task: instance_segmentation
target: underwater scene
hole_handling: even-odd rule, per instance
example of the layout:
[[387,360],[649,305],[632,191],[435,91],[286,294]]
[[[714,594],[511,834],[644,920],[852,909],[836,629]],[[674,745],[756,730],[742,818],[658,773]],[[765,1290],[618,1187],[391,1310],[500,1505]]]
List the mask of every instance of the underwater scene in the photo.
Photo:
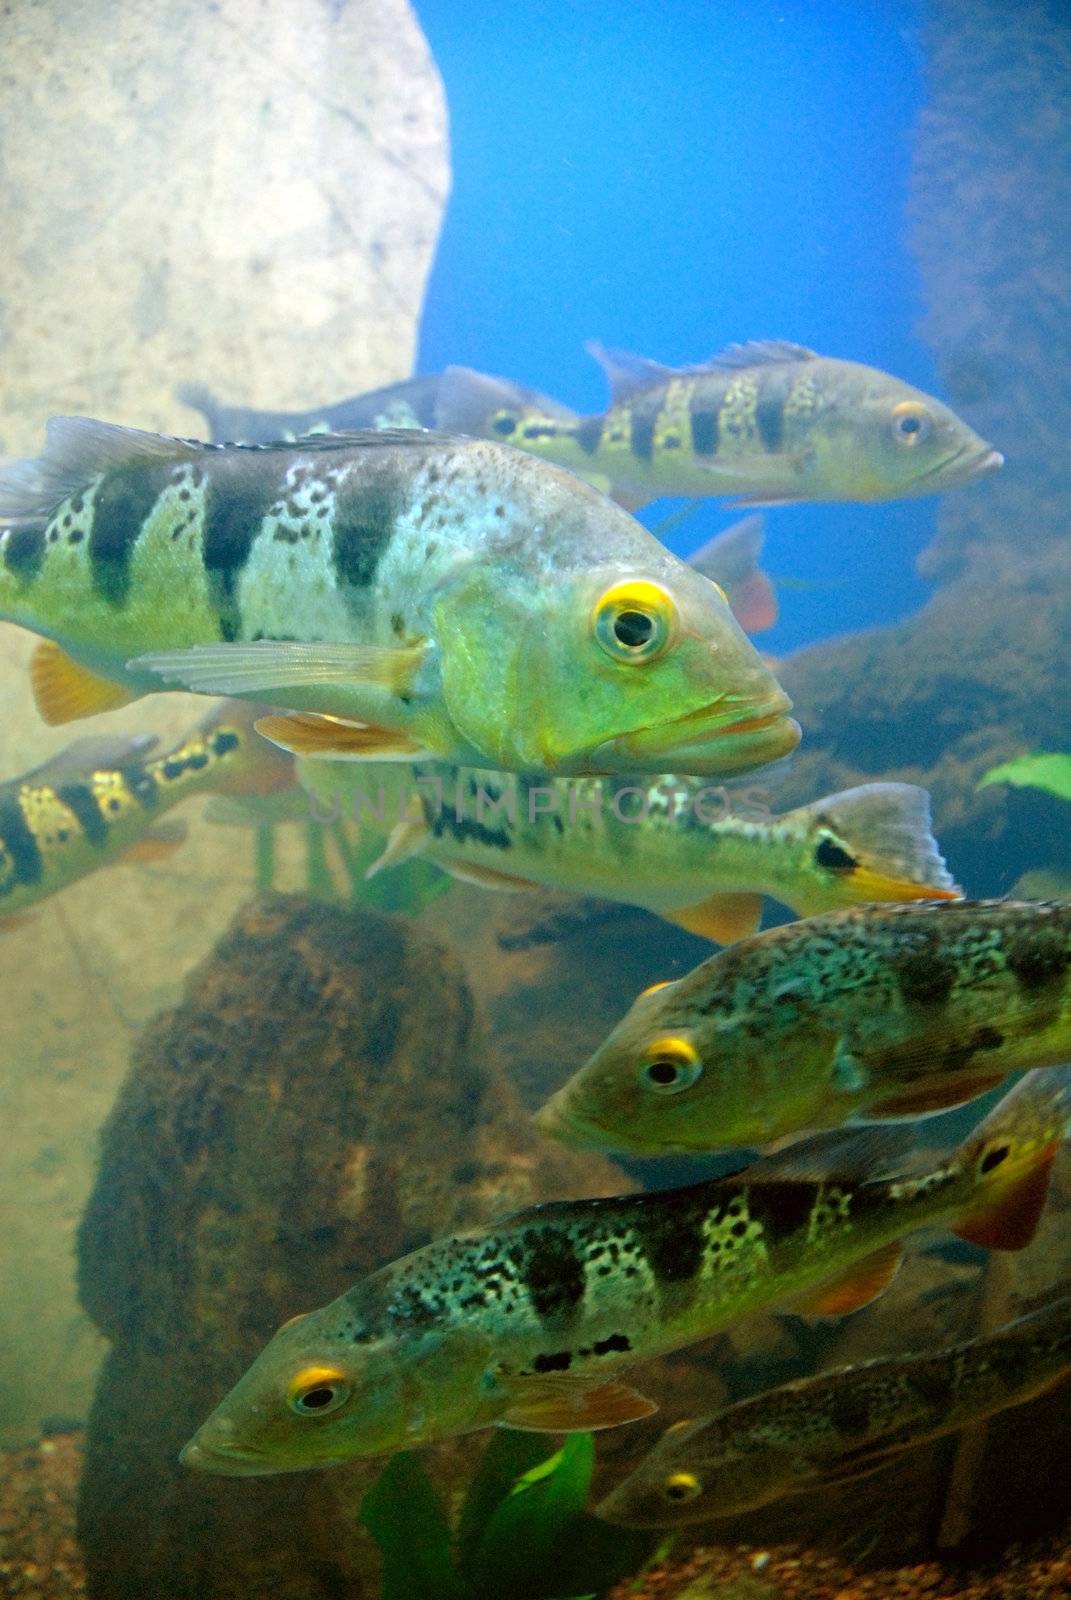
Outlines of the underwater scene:
[[1071,1595],[1071,180],[1071,9],[1061,0],[706,0],[507,9],[425,0],[11,0],[0,85],[0,949],[0,1595],[36,1600],[1028,1600]]

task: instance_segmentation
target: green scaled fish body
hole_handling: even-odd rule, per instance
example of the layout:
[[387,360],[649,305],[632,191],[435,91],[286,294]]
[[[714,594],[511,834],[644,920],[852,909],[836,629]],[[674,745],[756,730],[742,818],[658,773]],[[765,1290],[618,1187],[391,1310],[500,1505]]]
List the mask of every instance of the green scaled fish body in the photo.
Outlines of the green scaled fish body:
[[[418,765],[407,813],[394,829],[374,872],[418,854],[461,879],[496,889],[551,887],[642,906],[700,935],[725,943],[755,931],[766,894],[804,916],[862,902],[956,897],[957,892],[930,832],[928,796],[911,785],[873,784],[833,796],[777,817],[769,814],[762,790],[731,791],[688,778],[563,779]],[[321,802],[343,804],[348,775],[320,764],[303,764],[301,782],[319,789]],[[355,777],[359,789],[367,768]]]
[[1071,1058],[1071,902],[950,901],[847,909],[761,933],[713,956],[684,977],[641,996],[592,1057],[537,1115],[542,1131],[567,1142],[649,1154],[764,1144],[810,1129],[837,1126],[850,1118],[916,1117],[967,1101],[1019,1070],[1056,1064]]
[[739,505],[816,501],[874,501],[940,492],[997,469],[1004,459],[940,401],[872,367],[821,356],[801,346],[779,340],[732,345],[704,364],[676,370],[642,358],[588,345],[609,376],[613,398],[608,412],[572,422],[500,399],[480,375],[457,367],[445,373],[438,403],[441,426],[464,432],[486,427],[521,447],[567,467],[634,506],[658,495],[733,496]]
[[945,1159],[910,1167],[902,1130],[863,1130],[820,1140],[725,1178],[673,1191],[539,1206],[477,1231],[440,1239],[371,1275],[330,1305],[286,1323],[187,1446],[182,1459],[201,1470],[241,1475],[292,1470],[405,1448],[497,1423],[553,1431],[612,1426],[650,1414],[654,1404],[618,1381],[620,1372],[644,1359],[704,1339],[745,1313],[803,1296],[808,1313],[838,1315],[876,1296],[895,1270],[902,1236],[917,1228],[951,1223],[960,1235],[986,1247],[1017,1249],[1029,1242],[1044,1202],[1048,1170],[1068,1123],[1070,1070],[1029,1076]]
[[158,820],[182,800],[203,792],[260,797],[293,787],[293,762],[256,735],[251,724],[256,708],[232,701],[213,708],[192,732],[164,753],[157,752],[152,735],[77,740],[37,770],[0,785],[0,922],[15,918],[70,884],[116,861],[162,859],[183,840],[182,826]]
[[800,736],[781,688],[743,635],[717,587],[676,559],[628,515],[573,477],[498,444],[401,430],[308,438],[292,445],[213,447],[75,419],[52,422],[42,460],[9,464],[0,477],[0,615],[54,641],[35,664],[37,702],[49,720],[67,720],[169,685],[271,702],[297,716],[268,718],[264,729],[286,748],[306,754],[404,760],[425,754],[515,769],[744,771],[789,752]]
[[1030,1401],[1065,1378],[1071,1367],[1071,1299],[1065,1298],[997,1330],[942,1350],[874,1360],[796,1381],[730,1406],[715,1415],[672,1426],[640,1466],[597,1507],[598,1516],[628,1526],[677,1526],[759,1509],[787,1497],[845,1484],[887,1465],[904,1451],[982,1421],[1010,1407]]

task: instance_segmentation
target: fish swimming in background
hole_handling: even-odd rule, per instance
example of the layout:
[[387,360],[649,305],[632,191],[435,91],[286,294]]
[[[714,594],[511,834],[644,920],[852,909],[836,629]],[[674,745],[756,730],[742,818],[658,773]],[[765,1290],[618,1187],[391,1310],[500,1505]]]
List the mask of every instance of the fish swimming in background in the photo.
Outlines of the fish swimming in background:
[[408,761],[430,756],[511,770],[737,772],[777,760],[799,742],[787,697],[737,625],[719,588],[670,554],[629,515],[571,475],[498,444],[403,430],[316,436],[289,445],[217,447],[71,418],[52,420],[42,459],[8,464],[0,477],[0,616],[48,637],[32,663],[36,702],[46,720],[60,723],[172,686],[261,700],[294,714],[262,718],[260,730],[295,753]]
[[[778,816],[771,816],[762,790],[714,790],[699,778],[560,779],[455,768],[421,767],[406,811],[368,875],[418,855],[462,880],[497,889],[557,888],[643,907],[701,936],[726,944],[756,931],[765,894],[787,905],[800,917],[880,900],[950,899],[959,896],[931,833],[928,795],[922,789],[903,784],[873,784],[840,793]],[[303,763],[299,779],[329,804],[349,779],[320,763],[320,774]]]
[[[212,442],[256,444],[295,440],[312,433],[347,433],[356,430],[394,428],[439,429],[438,398],[443,374],[430,374],[411,378],[324,406],[300,412],[282,412],[224,405],[202,385],[184,384],[175,391],[181,402],[201,412],[208,423]],[[538,391],[502,379],[487,377],[486,382],[496,385],[495,395],[509,398],[514,405],[535,410],[568,423],[579,422],[579,415]],[[477,436],[497,437],[490,429],[477,429]]]
[[1071,1060],[1071,902],[958,901],[846,909],[765,931],[714,955],[680,979],[644,992],[585,1065],[536,1115],[541,1131],[569,1143],[648,1155],[767,1144],[802,1131],[840,1125],[849,1118],[913,1118],[965,1102],[1000,1083],[1009,1073]]
[[1049,1170],[1071,1114],[1071,1069],[1027,1075],[965,1140],[942,1157],[904,1171],[906,1129],[858,1129],[822,1137],[732,1175],[673,1191],[539,1205],[481,1229],[437,1240],[370,1275],[330,1305],[287,1322],[185,1447],[181,1459],[199,1470],[239,1476],[298,1470],[408,1448],[495,1424],[557,1432],[616,1426],[651,1414],[655,1403],[618,1380],[624,1368],[707,1338],[746,1313],[792,1300],[800,1314],[840,1315],[876,1297],[896,1270],[903,1236],[917,1228],[951,1225],[958,1235],[986,1248],[1019,1249],[1029,1242],[1043,1208]]
[[121,863],[162,860],[183,842],[184,824],[159,820],[179,802],[203,792],[256,799],[294,788],[293,760],[255,734],[252,724],[260,709],[240,702],[224,702],[213,707],[190,734],[161,754],[155,736],[96,736],[74,742],[32,772],[0,784],[0,925],[15,926],[30,908],[101,867]]
[[735,343],[703,364],[677,369],[590,343],[587,348],[604,367],[611,385],[610,409],[572,423],[535,408],[518,407],[481,375],[455,366],[444,373],[437,402],[439,426],[462,433],[484,430],[568,468],[634,508],[659,495],[732,496],[738,506],[818,501],[877,501],[942,492],[997,469],[1004,459],[944,404],[887,373],[857,363],[824,357],[802,346],[782,341]]
[[1071,1299],[1065,1298],[994,1331],[938,1351],[872,1360],[791,1382],[697,1420],[674,1424],[636,1470],[599,1504],[595,1513],[606,1521],[627,1526],[678,1526],[750,1512],[791,1496],[842,1486],[886,1466],[904,1452],[1032,1400],[1066,1378],[1071,1368]]

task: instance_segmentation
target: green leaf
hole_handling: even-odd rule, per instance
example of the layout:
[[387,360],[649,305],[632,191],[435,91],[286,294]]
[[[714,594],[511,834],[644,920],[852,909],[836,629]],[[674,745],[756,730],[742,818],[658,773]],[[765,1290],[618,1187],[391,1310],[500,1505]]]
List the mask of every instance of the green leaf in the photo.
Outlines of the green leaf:
[[1033,787],[1065,800],[1071,801],[1071,753],[1036,753],[1011,760],[987,771],[977,783],[978,789],[1001,782],[1017,786]]
[[546,1596],[580,1595],[591,1591],[590,1583],[574,1588],[562,1582],[567,1570],[563,1565],[563,1541],[584,1510],[594,1465],[594,1443],[590,1433],[570,1434],[563,1448],[540,1467],[530,1469],[490,1516],[469,1567],[474,1595],[490,1600],[509,1594],[512,1600],[545,1600]]
[[546,1456],[548,1436],[532,1431],[496,1427],[472,1480],[459,1517],[457,1540],[458,1565],[463,1574],[468,1575],[488,1522],[496,1509],[521,1479]]
[[467,1600],[466,1588],[452,1564],[450,1531],[446,1514],[418,1457],[412,1453],[396,1454],[362,1499],[359,1518],[379,1546],[383,1559],[382,1600]]

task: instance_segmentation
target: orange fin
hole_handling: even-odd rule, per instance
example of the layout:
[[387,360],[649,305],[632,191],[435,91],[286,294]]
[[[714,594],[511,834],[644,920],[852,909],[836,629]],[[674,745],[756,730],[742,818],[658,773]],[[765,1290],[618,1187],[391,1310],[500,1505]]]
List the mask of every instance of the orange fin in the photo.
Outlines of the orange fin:
[[735,616],[742,628],[749,633],[759,632],[774,626],[779,617],[779,605],[772,583],[763,571],[755,571],[730,589],[730,603]]
[[405,758],[427,754],[423,747],[399,730],[350,722],[327,715],[295,713],[262,717],[255,723],[256,731],[284,750],[296,755],[342,759],[382,759]]
[[530,880],[478,864],[464,863],[443,863],[444,869],[458,881],[474,884],[485,888],[515,891],[529,891],[537,889],[541,886]]
[[153,864],[169,858],[185,842],[188,831],[186,824],[178,820],[159,824],[131,843],[118,859],[124,864]]
[[920,1116],[962,1105],[994,1088],[1003,1081],[1007,1073],[997,1072],[928,1085],[924,1083],[912,1090],[867,1104],[865,1115],[869,1118]]
[[529,1431],[565,1432],[595,1430],[613,1427],[648,1417],[658,1409],[656,1404],[628,1386],[614,1382],[591,1387],[573,1380],[563,1379],[558,1381],[534,1381],[517,1387],[516,1396],[500,1419],[502,1425]]
[[755,932],[761,919],[762,909],[762,896],[751,893],[715,893],[707,899],[692,906],[663,911],[664,918],[697,935],[724,944],[730,944]]
[[881,1295],[893,1279],[899,1267],[903,1251],[900,1241],[894,1241],[854,1264],[843,1273],[812,1291],[791,1306],[792,1313],[800,1316],[839,1317],[856,1311]]
[[42,640],[33,653],[30,665],[31,688],[38,711],[45,723],[53,726],[114,709],[129,703],[139,697],[124,686],[103,678],[75,662],[52,640]]
[[33,921],[33,913],[26,911],[0,915],[0,934],[16,931]]
[[1045,1206],[1051,1169],[1061,1141],[1055,1140],[1039,1151],[1027,1170],[1012,1182],[996,1189],[992,1195],[983,1194],[980,1204],[957,1223],[952,1230],[961,1238],[986,1249],[1020,1250],[1032,1241]]

